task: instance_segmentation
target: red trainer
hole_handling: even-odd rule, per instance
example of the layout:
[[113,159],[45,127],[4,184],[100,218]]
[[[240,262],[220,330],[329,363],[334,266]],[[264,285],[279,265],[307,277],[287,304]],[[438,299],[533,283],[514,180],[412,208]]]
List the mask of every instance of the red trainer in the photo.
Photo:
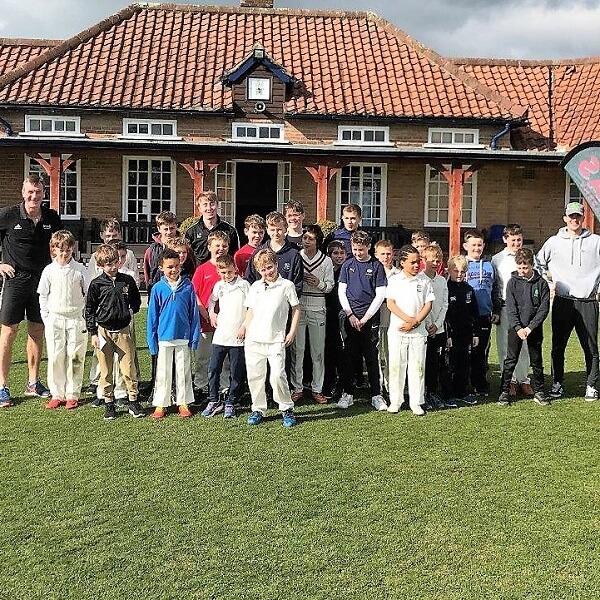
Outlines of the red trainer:
[[178,410],[180,417],[184,418],[188,418],[192,417],[192,413],[191,412],[186,404],[183,404],[178,406]]
[[68,410],[74,409],[78,407],[78,401],[79,400],[71,398],[73,399],[67,399],[65,407],[67,411]]
[[52,399],[48,401],[44,406],[48,409],[56,409],[64,402],[62,399],[58,398],[52,398]]
[[534,391],[530,383],[524,382],[520,384],[520,385],[522,393],[526,396],[532,396],[534,395]]
[[315,402],[319,404],[326,404],[328,401],[327,397],[325,396],[321,393],[313,391],[312,396]]
[[165,409],[162,407],[156,407],[153,413],[152,414],[152,418],[155,419],[163,419],[165,416]]

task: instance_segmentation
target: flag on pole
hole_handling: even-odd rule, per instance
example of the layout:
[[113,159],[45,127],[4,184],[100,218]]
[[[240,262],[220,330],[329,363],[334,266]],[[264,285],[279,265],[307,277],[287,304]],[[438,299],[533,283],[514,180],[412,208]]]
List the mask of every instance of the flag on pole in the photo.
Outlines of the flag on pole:
[[569,152],[562,161],[561,165],[567,172],[580,191],[597,218],[600,219],[600,141],[593,141],[584,143],[576,147]]

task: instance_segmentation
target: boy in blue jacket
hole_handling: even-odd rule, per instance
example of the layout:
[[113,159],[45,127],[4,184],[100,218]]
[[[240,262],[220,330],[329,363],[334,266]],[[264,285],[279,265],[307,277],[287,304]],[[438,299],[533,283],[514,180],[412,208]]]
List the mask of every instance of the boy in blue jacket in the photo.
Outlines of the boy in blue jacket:
[[193,403],[190,350],[195,350],[198,345],[200,331],[199,316],[195,292],[189,278],[181,276],[180,256],[177,251],[168,248],[159,256],[159,268],[164,277],[152,287],[147,316],[147,341],[151,355],[158,355],[156,377],[152,404],[155,408],[152,418],[159,419],[164,418],[166,409],[171,403],[171,396],[173,369],[176,375],[176,389],[175,396],[179,414],[184,419],[192,416],[187,404]]
[[[494,267],[490,261],[483,258],[484,242],[483,236],[478,230],[470,230],[465,233],[463,247],[467,255],[467,272],[466,281],[474,290],[479,312],[479,344],[471,349],[471,384],[475,393],[485,397],[489,395],[489,384],[486,377],[491,329],[491,325],[499,322],[499,318],[502,302],[499,280]],[[476,403],[475,397],[471,397],[472,403]]]

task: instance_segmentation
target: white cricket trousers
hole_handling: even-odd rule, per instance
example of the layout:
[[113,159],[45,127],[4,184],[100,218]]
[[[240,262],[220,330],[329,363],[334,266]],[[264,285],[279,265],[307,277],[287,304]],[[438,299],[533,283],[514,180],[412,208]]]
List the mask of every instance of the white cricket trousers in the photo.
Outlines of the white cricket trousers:
[[85,357],[88,341],[85,320],[81,317],[70,318],[51,314],[45,321],[45,335],[48,359],[47,378],[52,397],[60,399],[79,399],[84,375]]
[[156,375],[152,405],[156,407],[169,407],[171,403],[171,395],[173,376],[173,363],[175,367],[175,392],[176,405],[190,404],[194,402],[191,373],[191,353],[188,345],[179,345],[175,346],[159,344],[159,349],[157,358]]
[[313,392],[321,393],[324,379],[324,353],[326,328],[325,323],[326,312],[324,308],[320,310],[301,310],[299,323],[291,354],[291,364],[290,381],[293,391],[303,391],[303,365],[306,342],[306,332],[309,332],[309,343],[312,366],[312,379],[311,388]]
[[[500,321],[496,326],[496,338],[497,350],[500,372],[503,372],[503,365],[507,355],[508,341],[508,317],[506,307],[502,307],[500,315]],[[530,360],[527,343],[524,339],[518,361],[512,376],[512,381],[519,383],[530,382],[528,375]]]
[[281,411],[294,408],[285,371],[285,347],[283,342],[275,343],[263,343],[246,341],[244,349],[248,383],[252,401],[251,411],[260,411],[263,415],[267,413],[267,403],[265,385],[268,362],[270,369],[270,382],[273,392],[273,398]]
[[390,407],[400,408],[404,400],[404,388],[407,375],[408,375],[409,405],[412,410],[418,409],[424,402],[425,380],[426,336],[417,335],[411,336],[398,334],[388,330],[389,362],[389,385]]

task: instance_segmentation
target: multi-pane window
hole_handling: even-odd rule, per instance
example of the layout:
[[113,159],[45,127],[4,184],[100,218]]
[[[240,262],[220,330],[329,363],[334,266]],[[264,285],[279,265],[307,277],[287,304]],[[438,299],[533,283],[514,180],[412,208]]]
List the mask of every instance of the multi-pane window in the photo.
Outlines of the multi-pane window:
[[386,173],[386,166],[379,164],[362,164],[356,163],[342,168],[338,176],[338,184],[339,206],[350,203],[361,205],[362,211],[362,226],[385,226]]
[[[425,226],[449,226],[449,213],[450,187],[443,174],[438,171],[434,168],[428,165],[426,171]],[[463,184],[462,221],[462,225],[468,227],[476,227],[476,202],[477,174],[475,173]]]
[[40,115],[26,115],[25,120],[25,133],[40,135],[76,135],[80,134],[80,121],[79,117],[50,116]]
[[[61,181],[59,207],[59,213],[62,218],[71,219],[75,219],[80,217],[81,192],[80,167],[80,161],[75,161],[68,166],[61,175]],[[44,200],[50,202],[50,182],[47,173],[37,161],[33,160],[26,156],[25,159],[25,167],[26,175],[38,175],[44,183]],[[49,160],[50,155],[41,153],[40,157]],[[70,155],[63,155],[63,159]]]
[[130,222],[147,221],[153,221],[160,212],[167,210],[175,212],[175,175],[172,160],[167,158],[126,157],[124,178],[125,208],[126,219]]
[[575,183],[567,173],[566,175],[566,186],[565,201],[565,205],[570,202],[583,202],[584,198],[581,192]]
[[227,161],[226,163],[218,165],[215,171],[215,191],[219,199],[219,210],[221,218],[229,223],[235,223],[235,189],[236,163],[233,161]]
[[291,198],[291,162],[282,162],[284,161],[278,163],[277,184],[277,210],[283,213],[284,211],[284,206]]
[[128,137],[142,137],[146,138],[153,137],[177,137],[177,121],[155,120],[133,119],[123,119],[123,136]]
[[284,128],[282,124],[262,124],[240,123],[233,123],[232,128],[232,140],[236,141],[257,142],[280,142],[285,141],[284,134]]
[[430,128],[428,134],[428,144],[446,146],[472,146],[479,145],[479,130],[475,129],[456,129],[434,128]]
[[389,143],[389,127],[360,127],[340,126],[338,129],[338,143],[343,144],[372,145],[379,145]]

